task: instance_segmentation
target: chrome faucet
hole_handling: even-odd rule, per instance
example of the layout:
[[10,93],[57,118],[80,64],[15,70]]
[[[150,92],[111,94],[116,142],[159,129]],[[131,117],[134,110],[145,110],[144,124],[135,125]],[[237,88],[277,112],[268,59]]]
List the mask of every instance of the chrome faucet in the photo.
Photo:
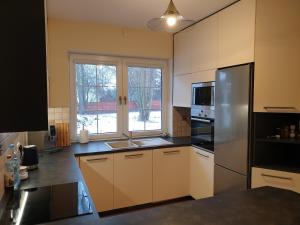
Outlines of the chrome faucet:
[[128,140],[131,140],[132,138],[132,131],[128,131],[128,135],[125,133],[123,133],[124,136],[128,138]]

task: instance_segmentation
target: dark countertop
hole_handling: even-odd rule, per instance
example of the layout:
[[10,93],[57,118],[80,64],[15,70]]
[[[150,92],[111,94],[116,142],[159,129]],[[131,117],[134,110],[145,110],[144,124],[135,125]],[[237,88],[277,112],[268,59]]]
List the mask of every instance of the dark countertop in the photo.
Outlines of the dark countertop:
[[[170,224],[179,225],[192,224],[203,225],[230,225],[241,224],[245,225],[252,224],[277,225],[281,224],[288,225],[292,225],[300,224],[300,195],[292,192],[273,188],[259,188],[259,189],[224,195],[206,199],[185,202],[162,206],[154,208],[139,210],[134,212],[100,218],[93,205],[94,214],[83,216],[47,223],[47,225],[82,225],[86,224],[93,225],[115,225],[119,224],[128,225],[139,225],[137,224],[154,225]],[[23,181],[21,187],[23,189],[81,181],[85,184],[79,168],[75,159],[74,154],[78,155],[110,153],[113,151],[102,149],[103,142],[92,142],[84,145],[80,144],[74,144],[69,148],[57,153],[43,153],[40,157],[39,169],[30,172],[30,177],[27,181]],[[174,145],[169,145],[165,147],[190,146],[190,138],[172,138],[167,140],[174,142]]]
[[110,149],[105,143],[106,141],[89,142],[88,144],[79,144],[81,143],[72,144],[71,147],[70,147],[76,156],[80,156],[98,154],[105,154],[123,152],[127,152],[139,150],[148,150],[160,148],[176,147],[185,146],[190,146],[191,144],[191,138],[189,137],[182,137],[178,138],[166,137],[167,138],[163,138],[163,139],[173,143],[174,144],[168,145],[153,146],[134,148],[130,149],[114,150]]
[[80,181],[85,185],[85,188],[93,208],[93,214],[66,219],[48,223],[45,224],[50,225],[82,225],[87,224],[91,225],[98,224],[99,220],[99,217],[89,193],[76,160],[75,161],[74,152],[70,149],[65,149],[61,151],[54,153],[41,153],[39,156],[39,169],[29,172],[30,179],[21,182],[21,189],[25,189],[37,187],[41,187],[51,185],[70,183]]
[[264,187],[245,191],[225,194],[210,198],[194,201],[190,201],[173,204],[152,208],[140,210],[100,219],[100,225],[141,225],[166,225],[170,224],[175,225],[242,225],[300,225],[300,195],[295,192],[268,187]]
[[[30,179],[21,182],[21,189],[25,189],[59,184],[70,183],[78,181],[82,181],[86,188],[85,183],[80,170],[76,161],[74,155],[79,156],[87,155],[92,154],[103,154],[107,153],[120,152],[120,150],[114,151],[110,150],[104,143],[106,141],[101,141],[97,142],[91,142],[87,144],[73,144],[69,147],[59,152],[53,153],[41,153],[39,156],[39,169],[29,172]],[[83,216],[47,223],[47,225],[63,225],[68,224],[77,225],[90,224],[88,225],[98,224],[99,220],[98,214],[94,206],[90,196],[89,197],[93,208],[94,214],[90,215]],[[190,137],[184,138],[165,138],[165,139],[174,143],[171,145],[161,146],[164,147],[169,147],[190,146]],[[133,151],[137,149],[125,149],[124,151]],[[155,147],[149,147],[147,148],[140,148],[138,149],[152,149]],[[86,190],[89,195],[87,187]]]

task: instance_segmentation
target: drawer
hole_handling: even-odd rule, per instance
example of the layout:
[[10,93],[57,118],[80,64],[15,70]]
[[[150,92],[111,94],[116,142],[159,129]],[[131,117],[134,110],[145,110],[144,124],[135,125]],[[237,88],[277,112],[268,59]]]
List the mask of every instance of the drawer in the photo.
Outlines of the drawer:
[[253,167],[252,170],[252,178],[251,187],[253,188],[265,186],[270,186],[294,191],[300,193],[300,174],[294,173],[275,170],[266,169]]

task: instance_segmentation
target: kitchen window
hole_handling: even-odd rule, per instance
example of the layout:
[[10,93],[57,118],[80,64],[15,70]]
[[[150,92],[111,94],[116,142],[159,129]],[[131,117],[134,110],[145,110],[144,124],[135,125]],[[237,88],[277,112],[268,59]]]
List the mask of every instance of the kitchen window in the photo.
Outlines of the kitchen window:
[[146,136],[157,135],[162,132],[166,132],[166,104],[165,95],[166,89],[163,85],[166,79],[166,62],[162,60],[153,60],[118,57],[111,57],[84,55],[75,54],[70,56],[70,65],[71,77],[70,81],[71,99],[71,132],[72,140],[77,140],[80,131],[83,127],[89,131],[90,139],[101,139],[118,138],[132,130],[133,136]]

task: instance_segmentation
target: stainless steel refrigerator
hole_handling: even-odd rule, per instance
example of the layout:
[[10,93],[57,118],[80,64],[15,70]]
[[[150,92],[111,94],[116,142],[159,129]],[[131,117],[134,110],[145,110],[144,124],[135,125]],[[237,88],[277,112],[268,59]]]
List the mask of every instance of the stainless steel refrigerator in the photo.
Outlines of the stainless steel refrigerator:
[[216,195],[221,193],[247,189],[249,174],[249,162],[250,158],[249,151],[250,147],[251,131],[252,97],[253,63],[230,67],[217,70],[216,74],[215,99],[215,130],[214,141],[215,156],[214,179],[214,192]]

